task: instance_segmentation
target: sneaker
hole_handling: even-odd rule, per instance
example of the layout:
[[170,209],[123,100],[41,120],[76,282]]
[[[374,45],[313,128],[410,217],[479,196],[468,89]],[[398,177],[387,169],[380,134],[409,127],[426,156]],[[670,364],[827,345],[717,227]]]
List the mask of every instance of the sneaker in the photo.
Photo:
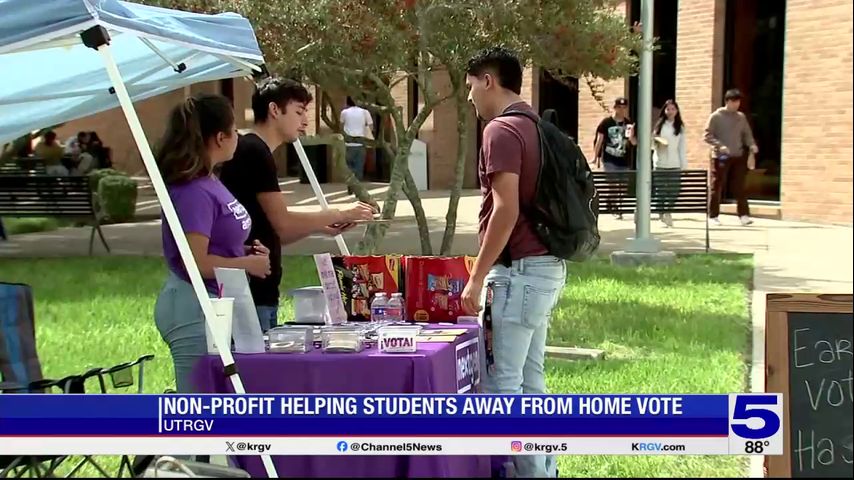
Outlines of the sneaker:
[[672,228],[673,226],[673,222],[671,214],[667,213],[666,213],[661,216],[661,220],[667,228]]
[[744,226],[748,226],[754,223],[753,222],[753,221],[749,216],[745,215],[740,217],[740,221],[743,227]]
[[710,218],[709,221],[710,225],[715,226],[720,226],[722,225],[718,217],[712,217],[714,218]]
[[618,220],[623,220],[623,215],[621,214],[614,214],[614,218]]

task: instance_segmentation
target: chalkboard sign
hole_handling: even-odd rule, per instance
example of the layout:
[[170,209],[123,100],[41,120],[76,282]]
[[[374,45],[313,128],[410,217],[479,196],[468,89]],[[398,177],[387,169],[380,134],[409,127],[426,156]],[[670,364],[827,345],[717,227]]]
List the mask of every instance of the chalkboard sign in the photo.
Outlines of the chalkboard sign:
[[854,384],[852,379],[854,343],[854,319],[851,295],[814,295],[772,294],[767,298],[766,319],[766,392],[784,394],[784,456],[766,457],[767,476],[776,477],[808,477],[812,478],[841,477],[852,478],[854,455],[852,451],[852,402],[854,395]]

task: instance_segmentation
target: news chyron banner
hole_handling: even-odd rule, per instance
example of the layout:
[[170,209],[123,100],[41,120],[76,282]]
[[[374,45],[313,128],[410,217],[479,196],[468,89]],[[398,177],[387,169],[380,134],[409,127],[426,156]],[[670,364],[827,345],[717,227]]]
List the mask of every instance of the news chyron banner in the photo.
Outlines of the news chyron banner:
[[314,455],[521,455],[532,454],[575,455],[596,454],[619,455],[781,455],[783,447],[782,396],[778,394],[684,395],[271,395],[15,395],[0,395],[0,453],[5,455],[122,454],[143,452],[147,454]]

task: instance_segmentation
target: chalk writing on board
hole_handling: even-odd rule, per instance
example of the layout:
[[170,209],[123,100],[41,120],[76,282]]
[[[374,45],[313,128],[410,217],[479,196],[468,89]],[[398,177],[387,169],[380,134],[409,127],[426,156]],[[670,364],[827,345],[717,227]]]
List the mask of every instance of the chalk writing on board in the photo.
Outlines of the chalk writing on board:
[[799,429],[796,435],[797,442],[794,449],[799,467],[799,471],[814,470],[820,466],[829,466],[834,464],[839,461],[852,465],[852,436],[842,439],[841,444],[837,446],[832,439],[827,437],[818,437],[814,430],[803,431]]
[[850,314],[812,313],[793,313],[789,314],[790,379],[789,388],[790,434],[793,476],[850,476],[854,454],[852,450],[852,424],[851,413],[854,402],[854,377],[852,373],[852,322]]
[[[811,328],[800,328],[793,331],[793,348],[795,369],[814,367],[817,363],[828,365],[837,362],[851,362],[852,355],[851,342],[846,339],[836,339],[832,341],[825,339],[816,339]],[[841,407],[847,401],[850,405],[854,399],[854,382],[851,369],[841,378],[808,378],[803,381],[809,400],[810,405],[813,411],[818,411],[820,405],[834,407]]]

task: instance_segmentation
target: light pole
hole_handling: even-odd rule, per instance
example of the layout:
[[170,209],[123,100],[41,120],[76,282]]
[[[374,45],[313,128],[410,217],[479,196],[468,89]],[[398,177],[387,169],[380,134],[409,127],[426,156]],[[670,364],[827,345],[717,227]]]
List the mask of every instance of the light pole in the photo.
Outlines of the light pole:
[[626,251],[634,253],[657,253],[660,249],[659,242],[651,237],[650,230],[651,184],[651,172],[652,120],[651,116],[652,108],[652,89],[653,77],[652,46],[654,15],[654,0],[641,0],[641,20],[643,44],[640,55],[639,90],[638,102],[637,135],[638,142],[636,191],[635,236],[628,244]]

